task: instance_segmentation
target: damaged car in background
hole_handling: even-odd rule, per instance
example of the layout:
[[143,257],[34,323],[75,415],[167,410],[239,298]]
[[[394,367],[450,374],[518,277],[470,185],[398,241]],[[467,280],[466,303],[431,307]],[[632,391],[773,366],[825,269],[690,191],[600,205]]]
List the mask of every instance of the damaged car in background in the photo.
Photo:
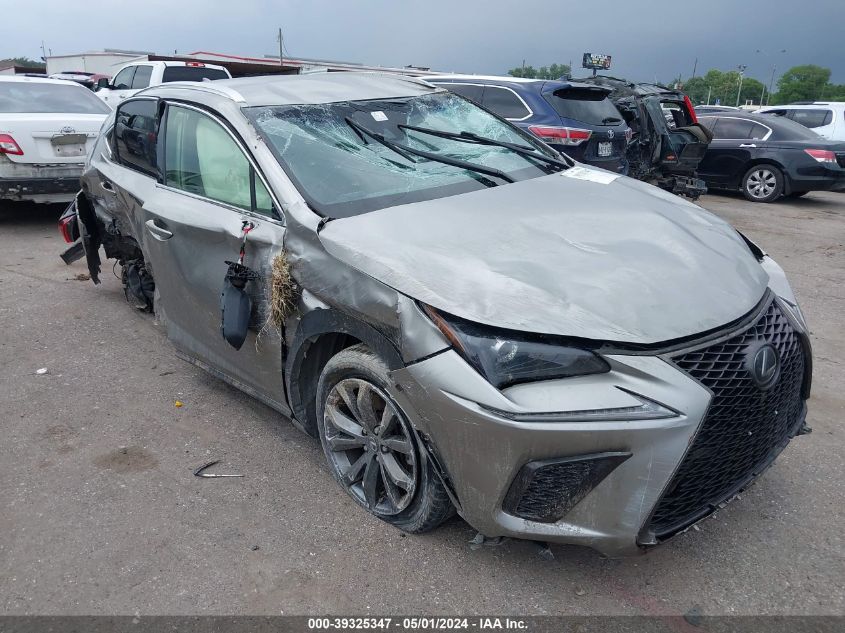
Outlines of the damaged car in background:
[[713,136],[708,129],[699,124],[695,110],[687,95],[682,92],[654,84],[634,83],[621,79],[599,75],[575,81],[604,87],[611,90],[610,97],[633,132],[632,139],[627,148],[627,157],[630,167],[628,175],[676,194],[695,199],[707,191],[705,182],[697,176],[697,169]]
[[101,249],[123,269],[127,295],[161,319],[179,355],[265,402],[321,442],[329,469],[341,487],[365,510],[409,533],[432,530],[456,511],[482,534],[587,545],[613,557],[642,551],[690,527],[736,495],[762,472],[804,425],[811,378],[811,356],[807,327],[783,271],[769,256],[723,221],[694,204],[637,180],[577,164],[532,136],[462,98],[412,78],[362,73],[331,73],[158,86],[126,99],[107,122],[82,179],[83,189],[67,216],[77,222],[93,281],[99,282]]

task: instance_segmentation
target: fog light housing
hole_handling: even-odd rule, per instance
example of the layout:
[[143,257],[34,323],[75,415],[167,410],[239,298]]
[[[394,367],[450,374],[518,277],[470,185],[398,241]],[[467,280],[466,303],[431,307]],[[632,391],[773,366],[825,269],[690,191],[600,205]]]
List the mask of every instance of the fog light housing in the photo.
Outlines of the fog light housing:
[[631,452],[607,452],[531,462],[524,465],[514,479],[503,502],[503,510],[508,513],[528,520],[546,523],[556,522],[566,514],[617,467],[632,456]]

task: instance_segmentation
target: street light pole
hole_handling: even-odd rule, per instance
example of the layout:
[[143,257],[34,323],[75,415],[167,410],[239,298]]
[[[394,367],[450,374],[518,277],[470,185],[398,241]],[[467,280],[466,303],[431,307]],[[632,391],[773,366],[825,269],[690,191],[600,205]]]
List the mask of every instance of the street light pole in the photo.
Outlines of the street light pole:
[[736,107],[739,107],[739,104],[744,72],[747,67],[746,65],[738,65],[739,73],[739,82],[736,103]]

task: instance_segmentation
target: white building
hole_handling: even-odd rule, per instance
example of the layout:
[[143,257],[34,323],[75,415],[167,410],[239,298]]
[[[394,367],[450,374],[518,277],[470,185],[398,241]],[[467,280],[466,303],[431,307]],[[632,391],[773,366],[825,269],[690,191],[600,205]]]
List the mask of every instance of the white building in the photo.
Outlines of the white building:
[[129,51],[113,49],[105,49],[101,51],[93,51],[68,55],[54,55],[46,58],[46,74],[48,75],[59,72],[70,71],[80,71],[105,74],[112,76],[121,65],[140,59],[146,60],[150,53],[139,51]]

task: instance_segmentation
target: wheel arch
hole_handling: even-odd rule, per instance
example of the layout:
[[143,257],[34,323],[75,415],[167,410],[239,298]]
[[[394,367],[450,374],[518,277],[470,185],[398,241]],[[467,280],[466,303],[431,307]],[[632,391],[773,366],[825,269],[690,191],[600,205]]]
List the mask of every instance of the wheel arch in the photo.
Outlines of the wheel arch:
[[329,359],[343,349],[362,343],[366,345],[384,360],[390,370],[398,369],[404,366],[401,355],[395,344],[384,334],[368,323],[332,308],[323,308],[310,311],[303,316],[288,350],[285,366],[285,376],[291,411],[300,427],[311,436],[317,437],[316,414],[316,404],[317,384],[321,373]]

